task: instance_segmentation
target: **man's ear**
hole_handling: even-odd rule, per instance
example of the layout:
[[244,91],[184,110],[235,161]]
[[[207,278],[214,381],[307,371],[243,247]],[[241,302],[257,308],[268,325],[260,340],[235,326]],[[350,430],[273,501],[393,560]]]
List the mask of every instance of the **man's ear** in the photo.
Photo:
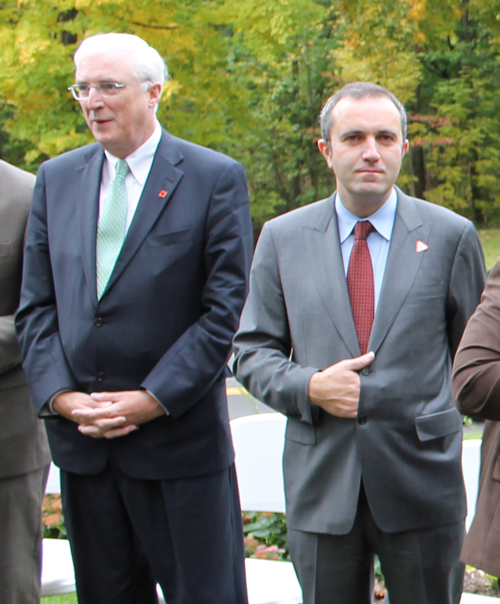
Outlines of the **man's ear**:
[[329,142],[328,142],[323,139],[319,139],[317,144],[319,149],[321,153],[324,157],[329,168],[332,169],[331,160],[331,150]]
[[403,144],[402,153],[402,157],[404,157],[409,149],[409,142],[406,138]]
[[154,109],[155,109],[159,102],[159,100],[161,96],[162,87],[160,83],[154,83],[149,89],[149,106]]

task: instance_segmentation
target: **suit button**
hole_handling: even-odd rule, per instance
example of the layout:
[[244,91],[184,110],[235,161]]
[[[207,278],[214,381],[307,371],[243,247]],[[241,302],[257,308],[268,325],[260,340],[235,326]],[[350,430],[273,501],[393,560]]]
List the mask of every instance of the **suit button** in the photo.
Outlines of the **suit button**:
[[370,374],[370,372],[369,368],[366,368],[366,367],[361,370],[362,375],[366,376]]
[[99,372],[98,374],[97,372],[96,379],[99,383],[100,382],[104,381],[105,377],[105,374],[103,372]]
[[103,324],[103,319],[100,317],[96,317],[94,322],[96,327],[100,328]]
[[364,425],[367,423],[367,419],[366,416],[362,415],[360,415],[357,417],[357,421],[359,425]]

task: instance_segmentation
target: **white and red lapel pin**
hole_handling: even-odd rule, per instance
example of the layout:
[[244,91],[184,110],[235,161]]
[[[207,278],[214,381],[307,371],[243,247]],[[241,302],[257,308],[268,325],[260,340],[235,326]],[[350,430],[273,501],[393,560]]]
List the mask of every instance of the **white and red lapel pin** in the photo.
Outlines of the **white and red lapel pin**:
[[419,253],[427,251],[429,246],[424,242],[420,240],[418,240],[416,241],[415,250],[418,254]]

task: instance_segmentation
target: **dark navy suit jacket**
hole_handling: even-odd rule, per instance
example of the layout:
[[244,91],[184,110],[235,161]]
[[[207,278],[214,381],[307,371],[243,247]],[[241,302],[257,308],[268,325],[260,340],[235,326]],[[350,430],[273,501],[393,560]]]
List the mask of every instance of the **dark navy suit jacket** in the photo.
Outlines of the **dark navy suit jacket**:
[[21,303],[16,322],[23,350],[24,364],[37,412],[58,390],[66,388],[85,392],[148,389],[170,413],[145,424],[129,435],[109,441],[81,435],[74,423],[58,416],[46,422],[54,461],[64,470],[82,474],[95,474],[103,469],[112,450],[123,472],[134,478],[165,479],[206,474],[220,470],[232,463],[233,455],[229,430],[224,377],[232,338],[247,291],[247,278],[252,252],[252,235],[246,180],[242,165],[226,156],[174,137],[164,131],[145,188],[108,286],[99,301],[96,294],[96,236],[99,193],[104,154],[100,144],[93,144],[64,154],[43,164],[39,170],[28,227]]

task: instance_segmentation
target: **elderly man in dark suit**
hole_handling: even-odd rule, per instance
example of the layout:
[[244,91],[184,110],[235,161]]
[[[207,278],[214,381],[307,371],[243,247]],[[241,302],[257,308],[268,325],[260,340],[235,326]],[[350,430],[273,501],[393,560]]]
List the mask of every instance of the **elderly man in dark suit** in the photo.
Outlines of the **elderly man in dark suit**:
[[484,264],[478,236],[471,222],[443,208],[408,196],[394,186],[407,146],[405,109],[388,90],[366,82],[348,85],[327,102],[321,116],[323,137],[318,146],[336,177],[337,191],[331,197],[276,218],[264,226],[255,253],[248,296],[235,342],[235,366],[238,378],[257,397],[288,416],[284,462],[290,551],[303,589],[305,604],[370,604],[374,554],[378,554],[392,604],[459,604],[464,570],[458,559],[464,531],[465,500],[461,469],[462,420],[451,399],[451,363],[466,323],[477,305],[484,282]]
[[159,124],[155,115],[165,79],[165,65],[159,54],[140,38],[125,34],[103,34],[86,39],[75,53],[76,83],[71,87],[97,143],[65,154],[40,166],[28,228],[21,304],[17,319],[25,366],[37,411],[45,416],[54,460],[61,468],[63,505],[75,566],[79,604],[147,604],[156,602],[155,583],[159,582],[169,604],[245,604],[244,551],[225,390],[226,362],[246,292],[248,271],[252,250],[252,234],[245,174],[241,165],[228,157],[169,135]]
[[18,307],[20,293],[25,229],[35,177],[31,174],[0,160],[0,415],[0,603],[5,604],[38,604],[40,597],[40,550],[42,534],[41,507],[48,466],[50,459],[44,423],[36,418],[21,362],[21,353],[14,327],[14,314]]

